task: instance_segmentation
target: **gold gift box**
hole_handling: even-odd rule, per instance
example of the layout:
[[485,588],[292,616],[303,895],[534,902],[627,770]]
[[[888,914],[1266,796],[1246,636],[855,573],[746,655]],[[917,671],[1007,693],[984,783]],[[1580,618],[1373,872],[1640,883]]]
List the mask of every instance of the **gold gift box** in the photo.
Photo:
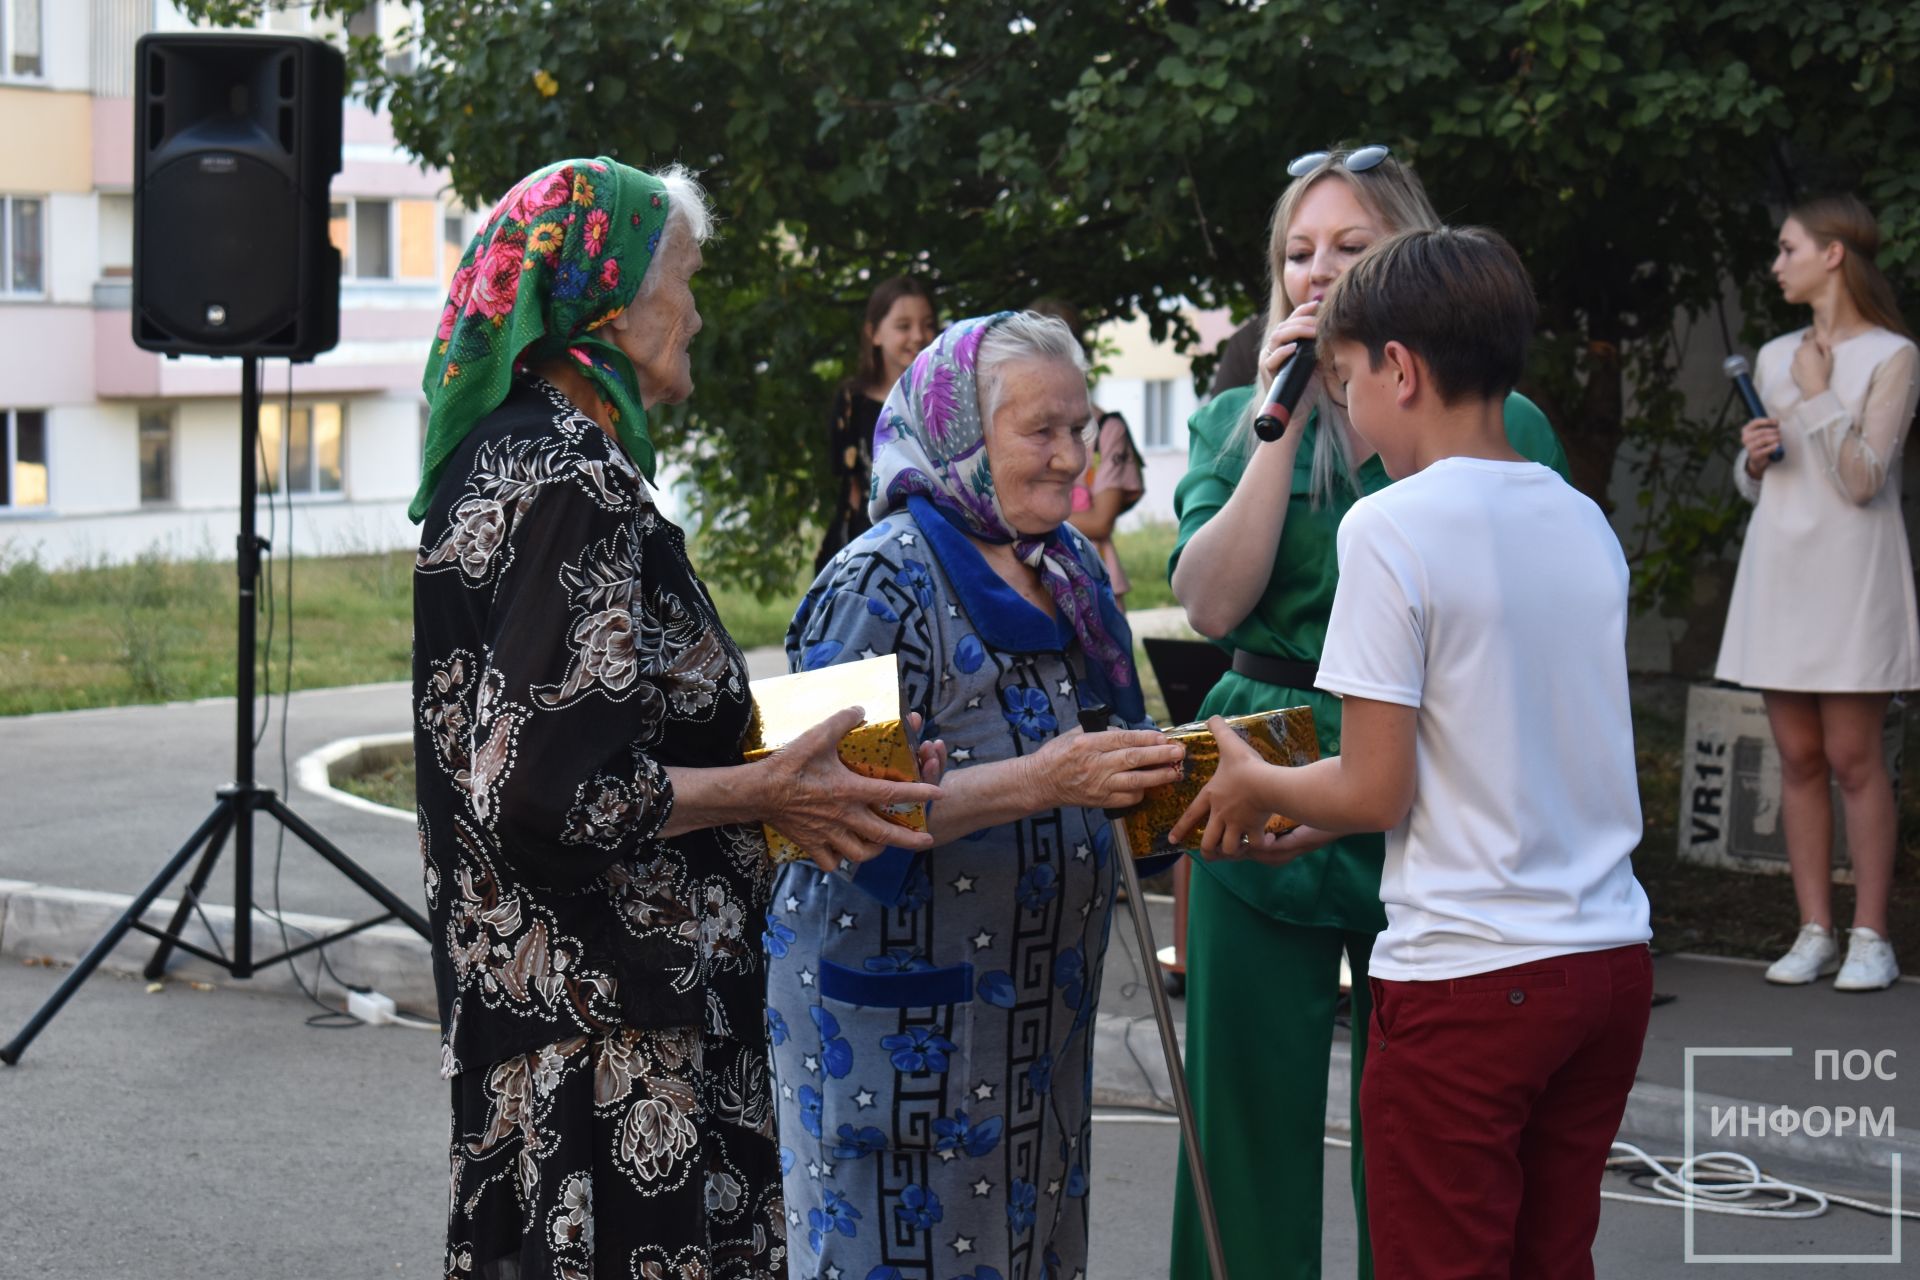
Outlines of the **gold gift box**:
[[[864,708],[869,718],[841,739],[839,756],[849,769],[869,777],[902,782],[918,781],[916,756],[900,706],[900,688],[895,655],[886,655],[795,674],[753,681],[754,721],[748,735],[747,761],[759,760],[790,743],[832,715],[855,705]],[[764,827],[771,859],[777,863],[801,860],[809,855],[771,826]],[[882,817],[910,830],[926,831],[925,806],[916,804],[880,810]]]
[[[1140,803],[1125,811],[1124,821],[1135,857],[1168,852],[1167,834],[1214,774],[1218,764],[1218,746],[1204,722],[1176,726],[1165,731],[1169,739],[1180,742],[1187,749],[1180,781],[1149,790]],[[1291,767],[1310,763],[1320,758],[1312,711],[1307,705],[1228,718],[1226,722],[1270,764]],[[1277,814],[1269,819],[1265,831],[1280,836],[1301,824]],[[1195,828],[1182,847],[1191,851],[1199,851],[1204,828]]]

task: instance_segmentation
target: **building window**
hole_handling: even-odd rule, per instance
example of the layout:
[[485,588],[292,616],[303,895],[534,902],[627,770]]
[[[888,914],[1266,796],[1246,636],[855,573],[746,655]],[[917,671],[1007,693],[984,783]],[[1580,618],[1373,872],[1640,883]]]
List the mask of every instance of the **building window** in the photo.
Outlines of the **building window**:
[[173,415],[168,409],[141,411],[139,416],[138,433],[140,500],[143,505],[165,505],[174,502],[173,468],[175,452]]
[[466,250],[469,238],[466,232],[466,218],[455,210],[444,210],[442,217],[442,266],[441,277],[443,286],[450,288],[453,277]]
[[262,494],[335,495],[342,493],[342,466],[343,408],[339,403],[295,404],[289,419],[284,403],[268,403],[261,406],[260,435],[263,457],[258,489]]
[[36,196],[0,196],[0,295],[25,296],[42,296],[45,291],[45,200]]
[[0,0],[0,77],[41,78],[44,74],[42,59],[42,0]]
[[48,501],[48,447],[45,412],[41,410],[0,410],[0,431],[4,432],[0,464],[0,509],[21,510],[46,508]]
[[388,280],[393,278],[392,229],[392,201],[377,199],[334,201],[330,207],[329,234],[332,242],[342,255],[344,278],[360,280]]
[[385,200],[354,200],[353,205],[353,236],[352,257],[354,277],[362,279],[389,279],[393,277],[392,246],[392,204]]
[[402,200],[393,203],[397,225],[398,273],[399,278],[413,280],[433,280],[437,279],[438,231],[437,224],[438,206],[435,202],[423,200]]
[[100,277],[104,279],[123,279],[131,276],[133,201],[131,193],[102,193],[99,198],[99,223],[98,236]]
[[438,279],[437,260],[436,202],[425,200],[354,199],[333,201],[330,206],[329,239],[342,255],[344,276],[349,279],[376,280],[432,281]]
[[1167,449],[1173,447],[1173,380],[1147,380],[1143,385],[1144,410],[1142,448],[1147,449]]

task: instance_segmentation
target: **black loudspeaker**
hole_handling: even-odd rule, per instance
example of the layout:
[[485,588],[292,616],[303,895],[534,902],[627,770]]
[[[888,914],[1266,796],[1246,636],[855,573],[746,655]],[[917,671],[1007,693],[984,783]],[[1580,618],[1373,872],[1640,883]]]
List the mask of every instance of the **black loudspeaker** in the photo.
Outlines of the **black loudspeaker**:
[[283,35],[188,33],[145,35],[136,43],[134,237],[132,292],[133,341],[141,348],[164,353],[308,359],[338,342],[341,258],[328,239],[329,183],[341,168],[344,58],[338,50],[318,40]]

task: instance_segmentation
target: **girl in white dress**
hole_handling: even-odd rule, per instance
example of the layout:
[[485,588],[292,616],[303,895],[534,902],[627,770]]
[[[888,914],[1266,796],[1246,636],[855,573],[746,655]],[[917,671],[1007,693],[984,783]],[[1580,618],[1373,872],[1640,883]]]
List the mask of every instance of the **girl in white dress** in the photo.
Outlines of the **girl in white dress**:
[[[1920,686],[1920,634],[1912,567],[1901,510],[1900,453],[1920,395],[1920,354],[1874,259],[1880,236],[1871,211],[1850,194],[1797,205],[1782,225],[1772,271],[1787,301],[1812,308],[1812,325],[1769,341],[1757,357],[1756,384],[1769,416],[1746,423],[1734,471],[1738,489],[1756,505],[1740,560],[1716,675],[1763,692],[1782,768],[1782,818],[1802,927],[1791,950],[1766,971],[1771,982],[1802,985],[1838,971],[1835,988],[1860,992],[1888,987],[1900,974],[1886,927],[1896,841],[1896,805],[1882,753],[1881,728],[1891,693]],[[1830,773],[1840,783],[1857,903],[1844,965],[1832,925]]]

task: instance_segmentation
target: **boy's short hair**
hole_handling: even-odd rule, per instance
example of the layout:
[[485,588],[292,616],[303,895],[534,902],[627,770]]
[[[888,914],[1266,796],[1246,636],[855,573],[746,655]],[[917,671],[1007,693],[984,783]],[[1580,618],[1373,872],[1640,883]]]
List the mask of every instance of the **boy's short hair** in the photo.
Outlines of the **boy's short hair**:
[[1317,323],[1322,345],[1340,341],[1363,345],[1377,370],[1388,341],[1398,341],[1426,361],[1442,401],[1450,404],[1467,395],[1485,399],[1505,398],[1519,380],[1538,311],[1530,277],[1511,245],[1496,232],[1479,226],[1408,230],[1375,244],[1334,285],[1323,302]]

